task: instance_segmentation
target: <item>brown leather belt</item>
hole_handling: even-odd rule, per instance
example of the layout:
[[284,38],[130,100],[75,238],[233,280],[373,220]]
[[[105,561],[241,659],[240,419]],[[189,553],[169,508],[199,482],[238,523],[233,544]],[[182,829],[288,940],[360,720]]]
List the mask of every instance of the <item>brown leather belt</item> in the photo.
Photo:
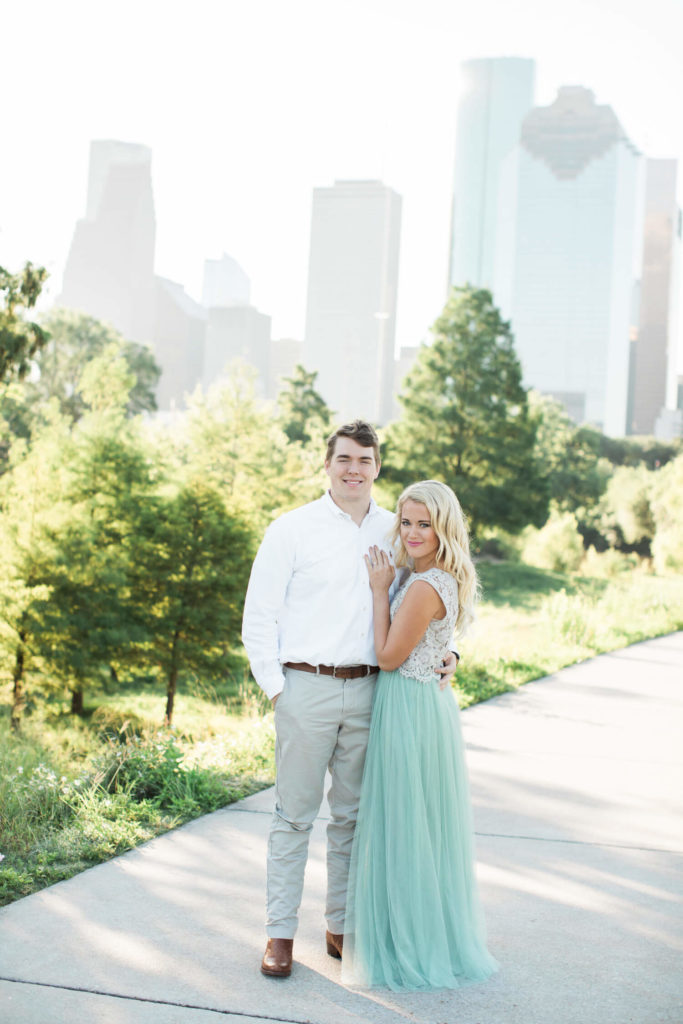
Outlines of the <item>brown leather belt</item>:
[[367,665],[347,666],[332,666],[322,665],[316,666],[306,663],[300,663],[286,662],[284,667],[299,671],[330,676],[343,679],[353,679],[375,674],[379,672],[379,667]]

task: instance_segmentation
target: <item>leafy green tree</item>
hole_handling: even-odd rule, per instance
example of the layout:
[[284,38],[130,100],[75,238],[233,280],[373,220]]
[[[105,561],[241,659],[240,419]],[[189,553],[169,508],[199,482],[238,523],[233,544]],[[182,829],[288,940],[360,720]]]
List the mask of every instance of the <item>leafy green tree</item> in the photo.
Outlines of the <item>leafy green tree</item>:
[[627,437],[615,438],[604,434],[594,427],[585,425],[578,428],[577,439],[585,447],[593,450],[598,457],[608,460],[614,466],[636,467],[642,465],[651,470],[665,465],[683,451],[683,441],[679,439],[667,442],[653,437]]
[[652,553],[656,570],[661,573],[683,573],[683,455],[680,455],[654,474],[650,505],[655,527],[655,534],[652,546]]
[[44,565],[38,581],[49,590],[49,601],[34,602],[34,613],[41,619],[39,649],[51,672],[71,693],[73,713],[82,713],[84,689],[91,680],[106,688],[114,661],[126,662],[135,636],[129,598],[130,545],[139,506],[150,496],[153,478],[137,422],[126,418],[130,390],[135,380],[115,343],[85,366],[79,385],[89,412],[75,425],[71,424],[68,442],[60,453],[61,495],[44,530],[52,546],[52,559]]
[[537,420],[535,454],[542,474],[547,482],[550,499],[559,510],[573,511],[594,506],[604,492],[609,478],[609,467],[587,440],[586,431],[578,428],[569,417],[563,405],[550,397],[531,390],[528,395],[530,408]]
[[434,325],[432,345],[423,345],[399,395],[404,411],[402,418],[388,429],[385,450],[385,474],[402,483],[419,478],[434,477],[444,480],[455,489],[475,532],[486,526],[499,526],[514,533],[529,523],[540,525],[547,518],[548,490],[535,454],[537,421],[530,411],[509,324],[503,321],[488,291],[467,287],[453,289],[443,312]]
[[199,475],[217,489],[229,509],[239,513],[260,535],[276,514],[319,496],[324,488],[322,470],[324,450],[291,443],[273,415],[271,407],[257,398],[254,389],[255,372],[237,361],[232,364],[226,381],[211,388],[206,396],[199,394],[192,397],[185,438],[179,442],[180,471],[191,476]]
[[602,527],[612,546],[621,549],[638,550],[640,554],[649,555],[651,542],[655,532],[655,524],[650,504],[650,497],[654,474],[646,468],[644,463],[634,467],[620,466],[615,470],[608,483],[603,503]]
[[[46,625],[38,610],[51,596],[50,586],[45,581],[55,554],[47,531],[58,514],[61,497],[61,473],[60,460],[69,442],[68,425],[59,413],[55,403],[46,412],[46,423],[37,436],[35,445],[29,450],[24,440],[15,440],[9,454],[9,469],[0,479],[0,657],[12,679],[11,728],[17,732],[29,697],[27,678],[30,671],[41,670],[43,663],[39,654]],[[44,676],[42,689],[50,685],[50,676]]]
[[161,372],[150,349],[143,345],[127,340],[111,326],[83,313],[68,309],[55,309],[42,321],[51,338],[36,360],[40,376],[32,386],[35,401],[42,402],[53,396],[59,400],[62,411],[75,422],[86,412],[86,402],[80,384],[84,367],[95,358],[106,351],[114,351],[123,358],[133,377],[126,408],[128,415],[156,410],[155,389]]
[[35,307],[43,285],[47,277],[47,271],[41,267],[35,267],[28,261],[21,272],[12,274],[0,266],[0,384],[5,383],[15,377],[23,379],[30,369],[32,360],[48,340],[48,334],[39,324],[25,319],[25,312]]
[[290,441],[322,447],[332,429],[332,416],[329,408],[315,387],[317,371],[309,372],[300,364],[295,367],[292,377],[284,379],[285,385],[278,395],[279,423]]
[[205,482],[195,479],[182,486],[176,493],[149,503],[138,520],[132,554],[132,597],[144,638],[138,646],[138,657],[155,663],[166,685],[165,723],[171,724],[179,678],[192,672],[214,679],[222,678],[235,665],[235,651],[239,643],[243,602],[255,547],[253,535],[245,525],[227,512],[219,493]]
[[120,356],[132,376],[126,406],[127,415],[131,416],[156,409],[155,389],[160,373],[150,348],[125,339],[110,326],[82,313],[67,309],[56,309],[41,321],[48,341],[34,359],[35,373],[29,379],[0,388],[0,467],[6,462],[7,452],[13,438],[22,437],[29,439],[42,421],[47,402],[52,398],[58,400],[60,411],[73,422],[77,422],[89,409],[82,387],[83,372],[90,363],[106,352],[114,360]]
[[530,526],[524,540],[522,560],[529,565],[564,573],[577,571],[584,555],[584,549],[576,518],[573,513],[554,508],[547,521],[539,531]]

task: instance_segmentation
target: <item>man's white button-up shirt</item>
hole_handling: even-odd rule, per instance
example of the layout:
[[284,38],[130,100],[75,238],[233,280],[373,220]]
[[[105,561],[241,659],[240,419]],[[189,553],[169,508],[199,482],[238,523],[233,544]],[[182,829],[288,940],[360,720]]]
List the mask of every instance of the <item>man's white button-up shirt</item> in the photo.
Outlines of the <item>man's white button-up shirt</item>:
[[282,665],[287,662],[306,662],[313,665],[345,666],[365,664],[376,665],[373,628],[373,604],[364,557],[370,546],[376,545],[389,552],[391,548],[388,536],[394,521],[394,514],[377,506],[373,499],[360,526],[334,502],[328,492],[319,499],[283,515],[269,526],[253,564],[244,610],[243,640],[256,681],[270,699],[281,692],[284,685]]

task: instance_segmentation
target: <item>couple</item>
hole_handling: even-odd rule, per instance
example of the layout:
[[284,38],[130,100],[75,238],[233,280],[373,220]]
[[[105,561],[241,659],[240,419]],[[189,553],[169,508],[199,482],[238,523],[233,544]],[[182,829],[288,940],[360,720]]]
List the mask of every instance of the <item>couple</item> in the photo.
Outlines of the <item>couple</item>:
[[[458,986],[465,978],[486,978],[496,966],[486,947],[475,885],[469,800],[457,706],[448,684],[458,657],[448,649],[455,629],[462,630],[469,620],[477,586],[465,525],[455,494],[443,484],[431,480],[409,487],[400,498],[396,516],[374,504],[370,491],[380,469],[378,437],[370,424],[358,421],[341,427],[329,438],[325,466],[331,487],[321,499],[281,516],[268,529],[254,563],[245,604],[243,638],[256,681],[274,703],[276,734],[276,803],[268,845],[267,910],[268,942],[261,966],[264,975],[289,976],[311,830],[321,803],[326,769],[330,772],[327,872],[327,953],[343,960],[343,981],[406,990]],[[398,589],[392,556],[397,565],[412,568]]]

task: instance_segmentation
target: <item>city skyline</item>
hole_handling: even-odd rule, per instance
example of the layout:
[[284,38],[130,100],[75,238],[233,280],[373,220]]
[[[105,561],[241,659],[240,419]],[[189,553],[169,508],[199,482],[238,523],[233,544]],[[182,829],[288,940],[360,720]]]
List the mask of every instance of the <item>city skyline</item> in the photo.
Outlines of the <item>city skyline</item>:
[[398,346],[414,345],[422,341],[445,302],[459,63],[470,58],[505,55],[535,59],[537,72],[536,103],[550,103],[561,85],[580,84],[594,91],[597,101],[612,106],[634,144],[650,157],[683,158],[683,127],[674,108],[683,80],[675,42],[683,36],[683,8],[668,0],[654,0],[644,12],[635,2],[579,2],[566,11],[528,0],[511,11],[502,3],[485,2],[464,14],[458,5],[426,1],[417,12],[407,3],[370,0],[366,4],[296,1],[284,11],[274,3],[151,3],[140,9],[123,0],[104,44],[97,43],[97,12],[84,3],[68,0],[57,9],[40,2],[28,11],[13,8],[5,20],[8,31],[31,44],[32,72],[22,74],[22,46],[13,46],[0,72],[6,95],[21,82],[22,104],[12,105],[5,137],[12,139],[13,159],[3,161],[0,173],[0,264],[13,268],[26,258],[46,265],[53,275],[46,297],[57,297],[74,223],[83,218],[89,142],[95,138],[138,142],[152,149],[157,225],[157,274],[182,283],[194,299],[200,299],[204,260],[230,253],[252,279],[252,303],[273,319],[273,335],[303,338],[312,192],[339,179],[379,179],[404,197],[397,326]]

